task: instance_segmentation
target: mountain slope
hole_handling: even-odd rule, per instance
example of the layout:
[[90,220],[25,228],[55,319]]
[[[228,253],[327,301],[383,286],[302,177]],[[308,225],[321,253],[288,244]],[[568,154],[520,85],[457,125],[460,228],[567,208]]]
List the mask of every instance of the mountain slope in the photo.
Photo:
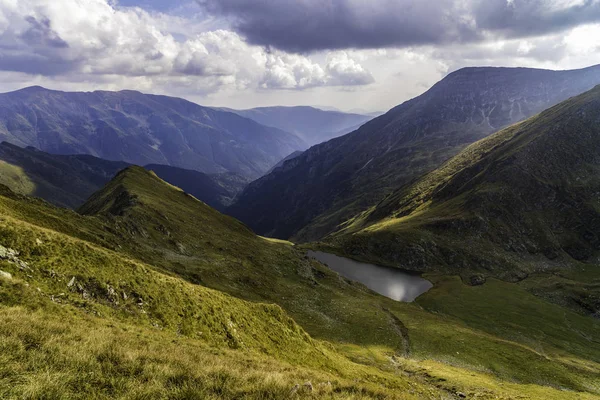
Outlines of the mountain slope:
[[557,268],[569,271],[576,265],[586,263],[592,275],[579,299],[579,306],[600,316],[600,287],[592,282],[600,275],[596,264],[600,251],[600,202],[600,86],[590,91],[568,100],[525,121],[505,129],[469,147],[438,169],[389,196],[379,204],[359,216],[329,239],[348,253],[418,270],[441,270],[463,273],[483,272],[487,275],[521,279],[533,272]]
[[[0,328],[0,337],[10,346],[3,348],[2,379],[12,379],[11,369],[27,369],[30,378],[55,377],[63,387],[104,396],[105,380],[119,379],[119,386],[109,386],[105,398],[139,389],[156,364],[164,365],[157,377],[143,387],[165,385],[162,397],[176,397],[172,391],[188,389],[187,397],[213,395],[228,398],[282,398],[293,389],[293,381],[325,383],[326,387],[315,385],[314,396],[370,398],[460,398],[459,392],[478,397],[589,398],[600,392],[596,379],[600,369],[600,349],[590,341],[600,329],[599,322],[540,300],[514,284],[490,282],[480,292],[449,277],[431,277],[436,286],[416,304],[396,302],[377,295],[357,283],[347,281],[318,262],[305,258],[305,250],[258,237],[236,220],[223,215],[137,166],[123,171],[81,209],[90,216],[52,207],[39,200],[16,195],[0,185],[0,245],[17,250],[3,252],[0,269],[12,275],[11,279],[0,278],[0,311],[9,328]],[[81,342],[82,332],[95,331],[94,326],[106,335],[118,335],[117,348],[95,350],[89,339]],[[267,375],[242,375],[239,368],[228,367],[239,362],[248,370],[273,371],[277,378],[269,387]],[[30,380],[6,385],[18,399]],[[490,313],[483,307],[470,307],[474,304],[503,305],[502,312]],[[198,373],[225,361],[228,372]],[[278,307],[261,305],[255,301],[279,304],[295,321],[290,320]],[[439,306],[470,311],[461,315],[450,309],[440,314]],[[179,357],[187,364],[183,372],[174,359]],[[47,355],[49,348],[61,355],[59,359]],[[63,321],[63,330],[56,332],[55,321]],[[90,375],[94,376],[81,388],[77,384]],[[138,353],[151,342],[152,352]],[[43,389],[49,385],[48,378],[39,382]],[[193,363],[194,354],[200,354],[202,361]],[[556,388],[569,388],[580,392],[565,392]],[[105,336],[92,338],[106,344]],[[186,351],[175,351],[182,342]]]
[[163,180],[171,184],[180,188],[200,200],[204,202],[211,207],[221,211],[231,204],[236,195],[242,191],[242,190],[249,181],[240,176],[229,173],[208,175],[197,171],[173,167],[164,165],[151,164],[144,167],[144,168],[155,173],[159,177]]
[[[39,197],[55,205],[71,208],[78,208],[93,194],[105,185],[121,170],[129,166],[128,163],[104,160],[88,155],[54,155],[31,148],[24,149],[3,141],[0,145],[0,184],[4,184],[15,192]],[[147,169],[155,171],[161,178],[182,189],[215,208],[224,209],[248,182],[243,178],[230,173],[209,175],[196,171],[161,165],[147,165]]]
[[281,167],[287,161],[297,157],[303,153],[301,151],[297,151],[289,155],[277,163],[267,174],[271,173],[274,169]]
[[127,167],[128,163],[104,160],[91,156],[85,155],[63,156],[49,154],[32,148],[24,149],[3,141],[0,145],[0,183],[6,185],[16,192],[40,197],[56,205],[71,208],[79,207],[94,193],[112,179],[117,172]]
[[305,149],[305,143],[294,135],[275,128],[267,127],[235,114],[200,106],[182,99],[144,94],[132,91],[110,92],[85,92],[71,93],[47,90],[39,87],[32,87],[15,92],[0,94],[0,139],[21,146],[32,146],[44,151],[57,154],[89,154],[108,160],[125,161],[136,165],[165,164],[210,173],[233,172],[251,178],[259,177],[281,159],[294,151]]
[[298,135],[310,146],[323,142],[350,132],[373,118],[372,116],[334,111],[325,111],[317,108],[305,106],[298,106],[294,107],[263,107],[244,110],[228,110],[242,116],[256,121],[261,124],[274,127]]
[[553,71],[517,68],[466,68],[450,74],[421,96],[406,102],[364,125],[358,130],[347,135],[313,147],[281,168],[249,185],[228,212],[246,223],[258,233],[284,238],[294,236],[296,240],[305,241],[316,240],[336,230],[339,225],[359,212],[375,204],[390,192],[437,167],[468,145],[506,126],[535,114],[570,97],[590,89],[600,81],[600,65],[581,70]]

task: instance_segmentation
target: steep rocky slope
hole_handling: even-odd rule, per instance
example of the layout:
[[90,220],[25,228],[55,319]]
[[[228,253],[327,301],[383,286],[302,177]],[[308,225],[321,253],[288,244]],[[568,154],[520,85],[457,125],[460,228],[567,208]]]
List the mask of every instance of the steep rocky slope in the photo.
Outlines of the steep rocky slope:
[[47,90],[40,87],[31,87],[15,92],[0,94],[0,139],[23,147],[30,146],[55,154],[90,154],[107,160],[124,161],[137,165],[164,164],[211,173],[233,172],[251,178],[256,178],[262,175],[281,159],[296,150],[303,150],[307,145],[297,136],[278,129],[261,125],[252,120],[231,113],[200,106],[182,99],[163,96],[148,95],[133,91],[107,92],[100,91],[71,93]]
[[336,230],[338,226],[357,213],[377,203],[388,193],[437,167],[468,145],[506,126],[531,116],[570,97],[590,89],[600,81],[600,65],[586,69],[569,71],[554,71],[518,68],[466,68],[450,74],[421,96],[406,102],[364,125],[357,131],[314,147],[270,174],[249,185],[228,212],[245,222],[257,232],[283,238],[294,236],[295,240],[306,241],[318,239]]

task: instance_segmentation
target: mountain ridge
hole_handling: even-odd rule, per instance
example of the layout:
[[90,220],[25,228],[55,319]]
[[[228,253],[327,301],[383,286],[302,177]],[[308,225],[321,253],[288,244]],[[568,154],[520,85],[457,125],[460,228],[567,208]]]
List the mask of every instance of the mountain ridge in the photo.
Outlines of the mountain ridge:
[[39,87],[32,87],[0,95],[0,140],[23,146],[33,146],[49,153],[62,154],[88,154],[112,161],[124,161],[137,165],[164,164],[211,173],[234,172],[250,178],[259,177],[281,159],[294,151],[304,149],[307,145],[297,136],[278,129],[264,126],[254,121],[235,114],[211,109],[185,100],[166,96],[144,94],[140,92],[127,90],[118,92],[103,91],[85,92],[66,92],[49,90]]
[[[422,95],[399,105],[380,117],[373,119],[354,132],[313,147],[284,166],[250,184],[227,212],[245,222],[259,233],[303,242],[317,240],[336,230],[338,226],[361,211],[374,205],[390,192],[437,167],[470,144],[502,128],[532,115],[569,97],[582,93],[600,82],[600,65],[579,70],[555,71],[520,68],[469,68],[453,72]],[[277,201],[270,201],[276,193]]]
[[357,127],[374,118],[369,115],[364,115],[339,111],[325,110],[310,106],[272,106],[270,107],[260,107],[249,109],[239,110],[224,108],[224,109],[254,120],[264,125],[273,127],[296,134],[300,137],[310,146],[318,144],[353,131]]
[[598,207],[600,151],[600,85],[585,93],[565,101],[527,120],[504,129],[470,146],[439,168],[388,196],[377,205],[357,216],[339,231],[331,235],[328,240],[350,254],[367,258],[371,257],[389,265],[400,264],[405,268],[421,270],[437,269],[461,273],[483,273],[490,276],[521,278],[533,272],[548,269],[568,270],[573,265],[594,263],[600,251],[600,240],[596,233],[600,228],[600,211]]
[[[131,165],[123,162],[105,160],[89,155],[54,155],[30,147],[24,149],[3,141],[0,145],[0,182],[15,192],[39,197],[55,205],[75,209],[82,205],[90,196],[99,190],[106,184],[121,170]],[[230,173],[211,175],[192,170],[188,170],[170,166],[149,164],[143,167],[157,173],[164,180],[183,189],[214,208],[223,210],[249,181],[247,179]]]

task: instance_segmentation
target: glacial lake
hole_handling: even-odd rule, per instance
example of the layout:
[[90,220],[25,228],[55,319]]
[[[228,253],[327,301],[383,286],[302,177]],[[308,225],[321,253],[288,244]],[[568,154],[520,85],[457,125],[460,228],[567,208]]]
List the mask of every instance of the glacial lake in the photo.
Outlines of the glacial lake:
[[420,295],[426,292],[433,287],[432,283],[417,275],[393,268],[364,263],[342,257],[332,254],[319,251],[308,251],[308,256],[316,259],[344,277],[350,280],[360,282],[372,290],[382,295],[397,301],[408,302],[412,302]]

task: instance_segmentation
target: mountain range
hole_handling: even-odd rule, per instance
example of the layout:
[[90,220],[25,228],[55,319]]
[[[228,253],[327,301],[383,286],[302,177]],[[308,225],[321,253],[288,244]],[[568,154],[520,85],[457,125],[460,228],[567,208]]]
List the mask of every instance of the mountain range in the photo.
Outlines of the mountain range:
[[143,94],[135,91],[108,92],[104,91],[71,93],[49,90],[39,87],[31,87],[14,92],[0,94],[0,139],[22,147],[32,146],[40,150],[55,154],[87,154],[111,161],[124,161],[136,165],[162,164],[209,173],[221,173],[230,172],[254,179],[261,176],[282,159],[295,151],[305,149],[308,145],[295,135],[276,128],[268,127],[236,114],[201,106],[179,98]]
[[260,234],[300,241],[317,240],[337,230],[339,226],[363,210],[377,204],[383,197],[420,176],[436,168],[470,144],[502,128],[536,114],[547,108],[590,89],[600,82],[600,65],[579,70],[556,71],[520,68],[465,68],[450,74],[422,95],[400,105],[349,134],[315,146],[249,185],[227,212],[243,221]]
[[263,107],[244,110],[223,109],[235,113],[242,116],[256,121],[261,124],[277,128],[289,132],[293,133],[300,137],[310,146],[318,144],[336,137],[342,136],[355,130],[375,116],[367,114],[346,113],[338,111],[328,110],[324,110],[307,106],[285,107]]
[[[39,197],[58,206],[75,209],[81,206],[94,193],[103,187],[120,171],[130,166],[127,162],[109,161],[88,155],[53,155],[31,147],[22,148],[3,141],[0,145],[0,184],[6,185],[18,193]],[[162,165],[149,164],[146,168],[153,171],[165,180],[177,186],[216,209],[225,209],[248,182],[247,178],[230,173],[208,175],[197,171]]]
[[[491,399],[595,400],[600,392],[600,87],[600,66],[570,72],[515,68],[469,68],[453,72],[424,94],[397,107],[348,134],[308,148],[298,136],[223,110],[212,110],[179,99],[128,92],[65,93],[32,88],[0,96],[0,211],[0,398],[299,399],[366,400]],[[399,293],[415,280],[428,287],[410,302],[397,301],[372,288],[373,279]],[[318,260],[319,251],[344,262],[341,270]],[[350,277],[347,270],[360,267],[368,278]],[[296,243],[259,234],[293,237]],[[205,150],[222,149],[204,158]]]

